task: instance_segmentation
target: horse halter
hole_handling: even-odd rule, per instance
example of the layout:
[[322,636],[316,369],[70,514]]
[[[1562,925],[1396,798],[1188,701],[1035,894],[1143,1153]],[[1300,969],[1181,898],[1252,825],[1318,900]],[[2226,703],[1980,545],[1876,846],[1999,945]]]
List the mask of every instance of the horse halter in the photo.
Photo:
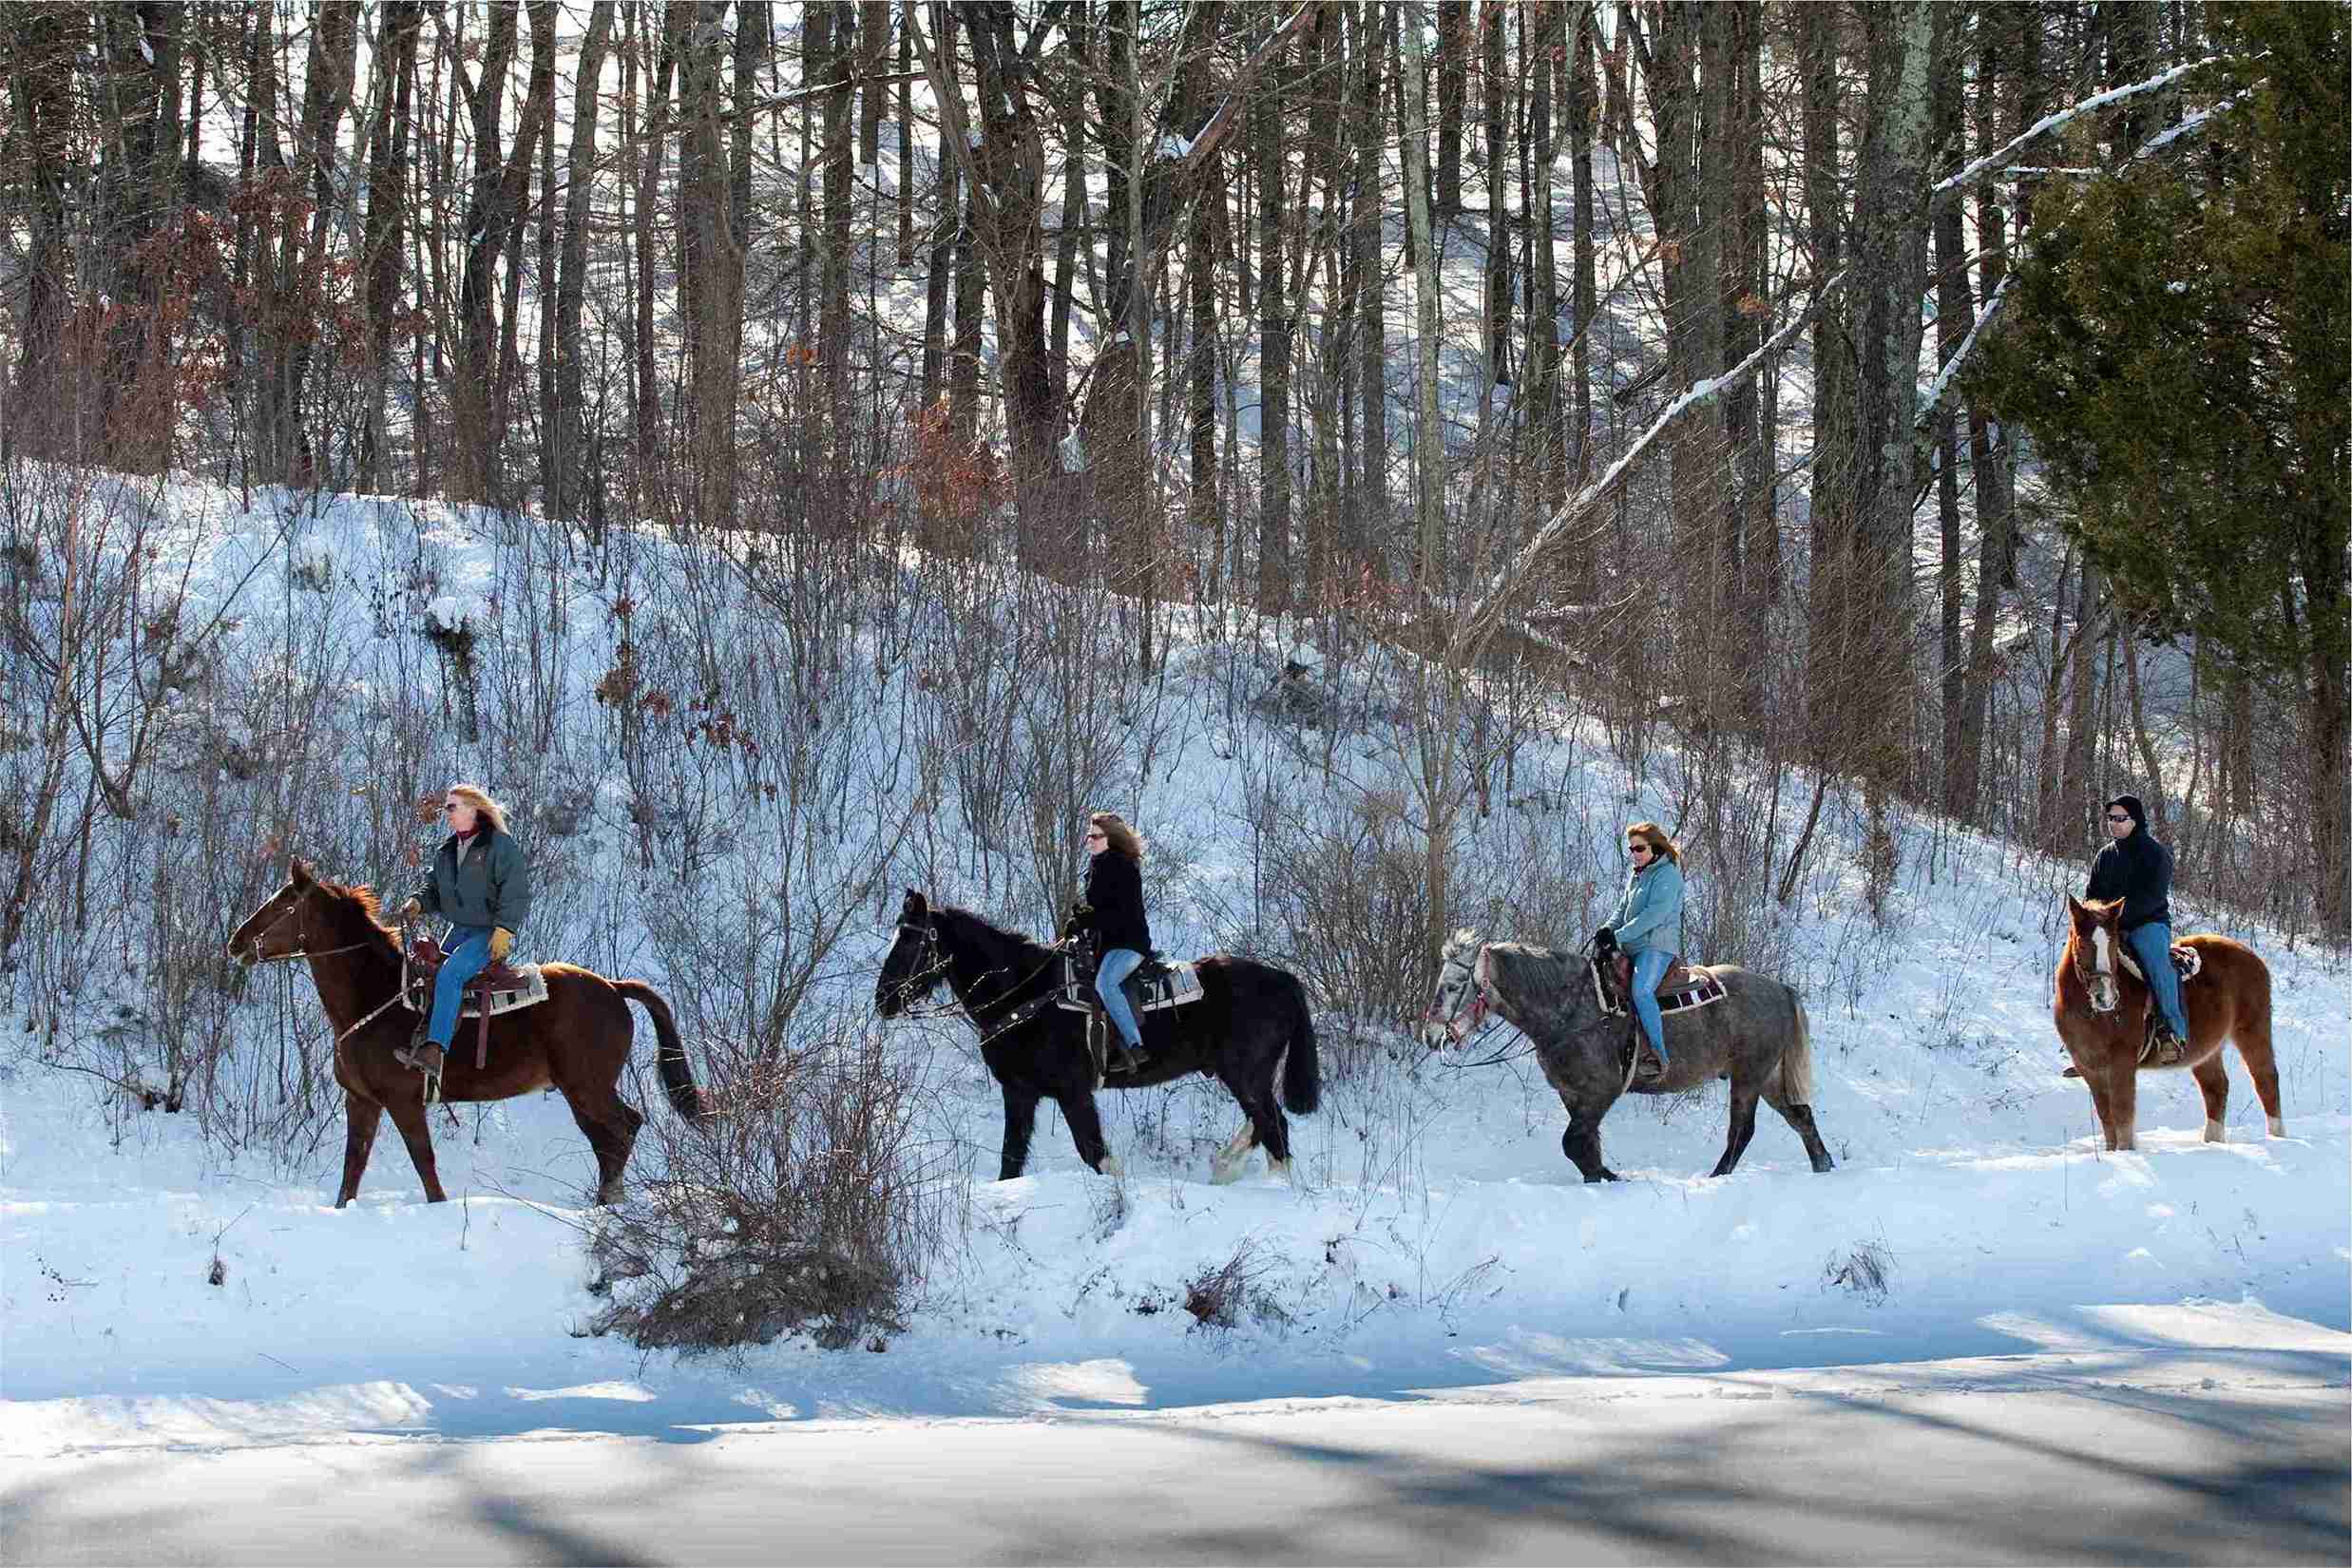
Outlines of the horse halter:
[[[1429,1037],[1434,1026],[1444,1028],[1449,1043],[1459,1046],[1484,1018],[1489,1006],[1484,986],[1478,982],[1474,960],[1467,962],[1449,953],[1443,961],[1432,1004],[1421,1019],[1425,1042],[1435,1049],[1437,1042]],[[1465,989],[1467,994],[1455,1002],[1451,1012],[1441,1016],[1438,1010],[1442,999],[1458,988]]]

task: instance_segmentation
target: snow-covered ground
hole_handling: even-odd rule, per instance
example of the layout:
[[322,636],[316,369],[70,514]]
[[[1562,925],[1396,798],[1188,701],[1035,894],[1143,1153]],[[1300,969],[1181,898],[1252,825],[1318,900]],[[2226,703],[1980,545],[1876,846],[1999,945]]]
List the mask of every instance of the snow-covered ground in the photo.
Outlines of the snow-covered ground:
[[[560,1099],[537,1097],[435,1121],[448,1206],[426,1206],[397,1140],[382,1138],[355,1205],[331,1210],[339,1138],[296,1159],[203,1141],[190,1118],[134,1112],[96,1080],[43,1068],[21,1036],[0,1046],[0,1454],[578,1432],[649,1434],[872,1417],[983,1417],[1521,1386],[1538,1378],[1655,1379],[2048,1354],[2095,1368],[2193,1341],[2221,1367],[2280,1350],[2340,1390],[2352,1338],[2352,980],[2342,957],[2242,930],[2271,961],[2286,1138],[2271,1138],[2234,1053],[2228,1142],[2205,1144],[2195,1088],[2184,1073],[2143,1079],[2138,1153],[2105,1154],[2082,1087],[2064,1079],[2047,1008],[2056,892],[2079,873],[1947,829],[1914,826],[1884,926],[1861,912],[1853,845],[1828,843],[1785,935],[1786,971],[1808,995],[1817,1064],[1816,1114],[1839,1168],[1819,1176],[1769,1110],[1738,1172],[1710,1181],[1726,1119],[1722,1093],[1618,1106],[1602,1130],[1620,1185],[1586,1188],[1558,1152],[1562,1111],[1527,1061],[1466,1070],[1318,998],[1327,1054],[1352,1029],[1353,1074],[1328,1071],[1325,1109],[1293,1121],[1299,1181],[1208,1185],[1208,1153],[1233,1129],[1232,1102],[1202,1084],[1101,1098],[1121,1180],[1087,1173],[1049,1106],[1023,1179],[995,1183],[998,1100],[959,1023],[876,1024],[866,1001],[893,927],[881,903],[820,987],[823,1004],[926,1064],[931,1136],[956,1153],[959,1237],[905,1329],[845,1352],[791,1343],[684,1362],[587,1336],[587,1152]],[[334,503],[278,544],[277,515],[193,487],[165,499],[182,514],[200,598],[236,593],[247,639],[341,638],[354,724],[400,641],[422,634],[368,585],[406,573],[425,620],[484,623],[510,583],[517,528],[445,509]],[[1196,951],[1232,924],[1252,882],[1235,845],[1245,794],[1271,769],[1306,793],[1315,771],[1242,728],[1279,722],[1230,699],[1234,663],[1205,644],[1178,644],[1147,771],[1125,758],[1117,794],[1161,850],[1161,946]],[[1606,852],[1622,819],[1674,815],[1658,769],[1636,780],[1567,717],[1533,737],[1517,767],[1554,841],[1589,831]],[[613,655],[589,588],[577,582],[569,679],[584,692]],[[1225,1268],[1246,1282],[1232,1327],[1198,1325],[1183,1306],[1193,1281]],[[595,875],[630,865],[624,819],[594,822],[564,852]],[[310,1009],[307,977],[280,969],[250,999],[256,1041],[275,1026],[267,997]],[[552,898],[547,957],[588,918]],[[525,655],[491,637],[478,654],[492,683]],[[598,934],[660,985],[643,939]],[[1507,804],[1482,832],[1500,840],[1533,820]]]

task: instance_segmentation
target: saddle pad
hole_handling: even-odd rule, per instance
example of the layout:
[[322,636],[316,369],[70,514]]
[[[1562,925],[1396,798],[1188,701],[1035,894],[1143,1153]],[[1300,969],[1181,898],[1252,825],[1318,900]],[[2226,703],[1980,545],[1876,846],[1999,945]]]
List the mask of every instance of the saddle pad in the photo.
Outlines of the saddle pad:
[[1728,992],[1715,977],[1697,970],[1691,970],[1688,985],[1670,994],[1662,994],[1659,998],[1659,1006],[1662,1015],[1707,1005],[1724,999]]
[[1141,993],[1140,1011],[1149,1012],[1178,1006],[1199,999],[1204,994],[1195,965],[1189,961],[1163,965],[1143,979],[1136,988]]
[[[2185,944],[2176,944],[2170,947],[2170,958],[2178,977],[2184,981],[2194,978],[2201,970],[2202,962],[2201,955],[2197,949]],[[2118,953],[2119,960],[2132,975],[2145,984],[2147,978],[2142,967],[2132,953],[2126,950]]]
[[[489,992],[489,1012],[492,1017],[543,1003],[547,999],[546,982],[540,965],[530,964],[512,967],[522,983],[519,986],[496,988]],[[431,995],[431,977],[404,967],[404,989],[414,1012],[429,1011]],[[482,1011],[473,984],[468,984],[461,1001],[460,1018],[479,1018]]]

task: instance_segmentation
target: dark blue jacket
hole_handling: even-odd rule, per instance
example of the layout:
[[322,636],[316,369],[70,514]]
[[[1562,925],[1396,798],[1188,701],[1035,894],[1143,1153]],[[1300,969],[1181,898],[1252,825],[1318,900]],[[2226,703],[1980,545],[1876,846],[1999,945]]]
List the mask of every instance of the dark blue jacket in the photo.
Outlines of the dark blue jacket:
[[2169,891],[2174,867],[2173,856],[2168,848],[2151,837],[2143,824],[2126,837],[2104,846],[2094,859],[2085,897],[2088,901],[2124,900],[2119,926],[2125,932],[2156,921],[2170,925]]
[[1143,903],[1139,864],[1116,849],[1106,849],[1092,855],[1085,888],[1085,902],[1093,908],[1093,926],[1100,937],[1100,951],[1107,952],[1116,948],[1127,948],[1148,957],[1153,949]]

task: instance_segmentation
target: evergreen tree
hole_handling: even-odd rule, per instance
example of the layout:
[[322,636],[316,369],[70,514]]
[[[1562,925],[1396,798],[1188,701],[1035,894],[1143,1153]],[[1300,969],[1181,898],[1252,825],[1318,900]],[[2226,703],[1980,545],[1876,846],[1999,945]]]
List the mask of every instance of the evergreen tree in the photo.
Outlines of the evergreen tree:
[[2346,222],[2352,153],[2347,11],[2340,6],[2231,6],[2215,10],[2214,33],[2230,59],[2205,83],[2218,110],[2201,131],[2071,192],[2040,193],[2007,328],[1986,353],[1979,382],[1995,412],[2024,427],[2083,548],[2106,574],[2122,610],[2157,637],[2193,636],[2282,684],[2307,725],[2304,802],[2320,920],[2340,940],[2348,928],[2346,660],[2352,656],[2347,600],[2347,341],[2352,341],[2352,255]]

